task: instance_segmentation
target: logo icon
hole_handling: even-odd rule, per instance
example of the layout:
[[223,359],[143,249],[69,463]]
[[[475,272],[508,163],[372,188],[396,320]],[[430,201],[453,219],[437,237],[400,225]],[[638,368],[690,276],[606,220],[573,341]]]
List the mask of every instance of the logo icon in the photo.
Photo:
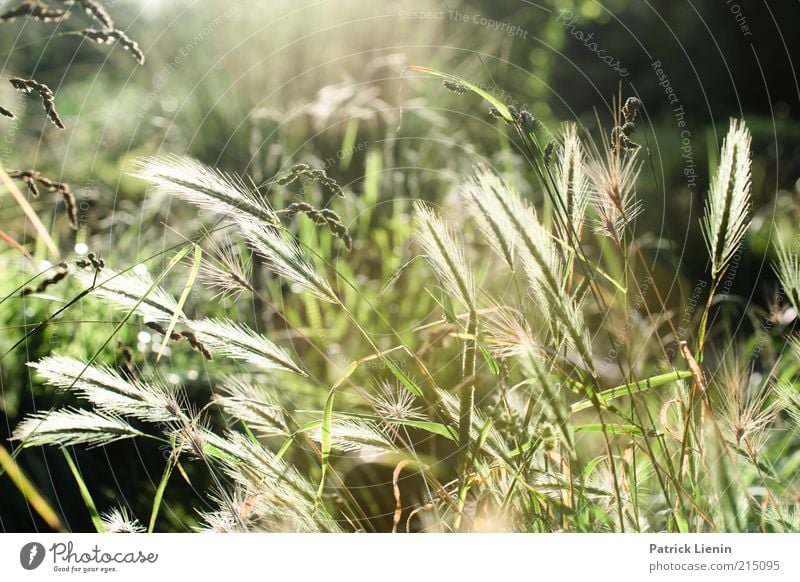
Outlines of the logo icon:
[[42,563],[46,554],[44,546],[37,542],[29,542],[23,546],[20,552],[20,562],[23,568],[27,570],[33,570],[39,567]]

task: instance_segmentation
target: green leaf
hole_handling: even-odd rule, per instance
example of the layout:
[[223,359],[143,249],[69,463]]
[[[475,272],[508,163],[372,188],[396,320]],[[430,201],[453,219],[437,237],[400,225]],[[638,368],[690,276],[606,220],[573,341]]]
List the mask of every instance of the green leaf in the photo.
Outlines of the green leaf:
[[62,447],[61,449],[74,478],[78,486],[80,494],[86,507],[89,512],[92,521],[98,533],[104,533],[105,529],[96,506],[85,482],[77,466],[66,448]]
[[611,434],[626,434],[634,436],[645,436],[641,428],[635,425],[610,423],[603,424],[599,423],[594,423],[592,424],[588,424],[578,425],[574,427],[574,432],[605,432]]
[[463,86],[475,94],[481,97],[496,108],[505,121],[510,123],[514,121],[510,111],[506,105],[486,91],[464,79],[444,72],[427,67],[418,65],[411,65],[405,69],[422,73],[456,83]]
[[[602,405],[606,405],[612,400],[621,397],[645,391],[651,388],[659,387],[679,380],[688,378],[692,376],[691,371],[675,371],[651,377],[640,381],[624,384],[604,391],[597,394],[597,398]],[[574,413],[593,407],[591,400],[583,400],[572,405],[570,411]]]
[[318,503],[321,499],[324,488],[326,476],[329,468],[331,447],[331,431],[333,412],[334,392],[333,388],[326,399],[321,429],[321,474],[319,487],[317,493],[317,501]]
[[148,528],[148,533],[153,533],[156,520],[160,507],[168,480],[171,475],[174,466],[172,454],[170,456],[155,495]]
[[390,372],[413,394],[418,397],[423,397],[423,390],[407,376],[390,358],[386,357],[383,360]]
[[500,371],[499,363],[496,360],[482,343],[478,342],[476,343],[490,371],[494,375],[498,375]]

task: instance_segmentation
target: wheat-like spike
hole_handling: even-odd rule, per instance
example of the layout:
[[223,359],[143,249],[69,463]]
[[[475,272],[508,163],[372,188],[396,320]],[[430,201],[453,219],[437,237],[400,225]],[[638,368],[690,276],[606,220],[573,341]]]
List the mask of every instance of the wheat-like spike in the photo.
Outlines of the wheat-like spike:
[[268,224],[251,222],[242,224],[242,232],[257,253],[263,257],[268,267],[276,274],[296,284],[319,299],[333,303],[340,303],[338,298],[326,280],[316,272],[310,261],[296,243],[287,241],[278,229]]
[[14,431],[12,439],[20,441],[23,447],[51,445],[58,446],[87,445],[91,447],[106,445],[124,439],[144,435],[119,417],[109,414],[67,408],[48,412],[40,412],[28,415],[19,423]]
[[215,353],[221,354],[234,359],[246,361],[264,370],[281,370],[290,371],[305,376],[305,372],[294,362],[287,352],[262,335],[243,324],[237,323],[227,319],[206,319],[197,321],[190,321],[186,324],[191,328],[199,339]]
[[143,533],[147,530],[137,519],[131,516],[127,508],[119,508],[115,507],[101,514],[100,516],[106,533]]
[[[98,274],[95,288],[91,293],[118,309],[128,311],[133,309],[148,322],[166,322],[170,321],[177,308],[176,300],[160,286],[156,286],[151,289],[153,282],[149,276],[136,274],[131,271],[123,273],[118,273],[109,268],[105,268]],[[76,276],[85,287],[90,287],[95,280],[95,272],[85,271],[77,271]],[[181,320],[185,318],[182,312],[178,314]]]
[[186,420],[175,395],[164,386],[125,379],[114,370],[105,366],[87,366],[85,362],[72,358],[60,356],[49,356],[28,365],[39,373],[49,385],[75,391],[94,404],[99,411],[117,416],[133,417],[145,421],[156,423]]
[[[773,386],[773,390],[776,397],[776,401],[783,410],[785,410],[793,422],[796,429],[800,429],[800,392],[794,383],[787,380],[777,380]],[[792,343],[792,349],[795,360],[800,356],[800,341],[794,340]]]
[[545,419],[549,422],[558,430],[559,437],[567,451],[574,452],[574,437],[569,416],[569,411],[564,393],[552,380],[547,365],[535,351],[531,349],[521,356],[519,361],[528,378],[535,380],[529,385],[534,392],[534,400],[538,401]]
[[245,291],[254,291],[250,282],[253,267],[250,252],[241,252],[236,244],[225,235],[221,241],[211,239],[209,252],[206,256],[210,255],[213,259],[204,259],[201,263],[199,275],[209,286],[219,289],[218,295],[235,298]]
[[228,431],[223,439],[214,434],[213,443],[231,457],[221,459],[226,473],[238,484],[245,489],[254,493],[258,498],[268,501],[272,508],[263,505],[259,508],[262,512],[276,514],[275,517],[290,518],[298,531],[340,531],[339,527],[325,509],[316,503],[315,488],[310,481],[268,449],[241,433]]
[[456,238],[449,227],[425,205],[419,202],[415,202],[415,215],[417,230],[417,239],[421,245],[428,261],[431,265],[444,290],[452,297],[456,298],[468,309],[473,313],[476,309],[476,292],[473,277],[463,252],[463,245]]
[[633,153],[625,153],[611,149],[605,143],[603,155],[595,150],[585,168],[589,186],[588,194],[589,200],[598,215],[595,231],[611,238],[619,244],[622,240],[626,229],[641,213],[643,209],[636,195],[635,185],[641,170],[641,164]]
[[[506,459],[510,458],[510,450],[501,434],[492,425],[486,434],[486,439],[483,445],[483,451],[487,452],[492,456],[499,459]],[[454,424],[459,422],[460,414],[460,404],[456,395],[442,389],[437,389],[438,398],[443,406],[443,411]],[[470,429],[471,437],[471,441],[475,442],[488,424],[486,416],[476,409],[471,416]]]
[[268,201],[246,186],[241,178],[209,167],[191,158],[170,155],[165,157],[147,158],[138,161],[132,175],[147,181],[162,191],[209,211],[227,216],[238,222],[251,221],[264,221],[278,226],[279,221]]
[[481,168],[469,179],[462,184],[461,190],[465,197],[468,210],[475,219],[484,237],[492,248],[506,263],[510,269],[514,270],[514,262],[516,238],[514,234],[514,228],[507,216],[498,205],[496,196],[489,193],[506,187],[495,173],[485,168]]
[[731,119],[729,131],[723,142],[718,169],[712,181],[706,205],[702,227],[712,264],[712,273],[716,276],[725,269],[745,235],[750,223],[749,216],[751,196],[751,134],[742,120]]
[[226,379],[220,388],[222,395],[215,395],[214,402],[224,410],[231,418],[245,422],[249,428],[262,436],[290,436],[290,431],[284,418],[283,409],[263,387],[251,385],[238,377],[231,377]]
[[773,499],[763,513],[763,517],[766,522],[774,532],[779,533],[793,534],[800,531],[800,503],[796,500]]
[[779,238],[776,243],[776,250],[778,259],[773,268],[788,298],[795,310],[800,311],[800,257],[795,249],[797,247],[789,248],[783,240]]
[[570,240],[574,236],[580,234],[589,200],[588,179],[585,166],[586,162],[583,147],[577,133],[577,124],[568,122],[564,127],[563,144],[555,173],[556,193],[560,200],[556,210],[561,218],[556,222],[564,240]]
[[577,350],[588,369],[593,370],[590,343],[579,306],[567,290],[564,283],[564,265],[559,252],[551,236],[539,222],[534,209],[528,205],[515,193],[505,186],[486,191],[489,206],[493,213],[504,216],[510,225],[517,240],[516,244],[534,298],[542,312],[549,315],[562,330],[569,343]]
[[[334,449],[344,452],[361,452],[368,451],[391,452],[397,448],[376,423],[353,419],[334,419],[331,424],[331,444]],[[320,427],[308,434],[316,442],[321,442],[322,428]]]

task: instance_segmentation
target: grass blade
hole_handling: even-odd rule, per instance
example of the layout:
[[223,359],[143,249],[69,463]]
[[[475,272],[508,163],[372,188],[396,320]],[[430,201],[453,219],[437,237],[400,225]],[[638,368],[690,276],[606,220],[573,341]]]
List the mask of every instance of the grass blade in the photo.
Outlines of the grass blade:
[[105,529],[101,517],[85,482],[81,475],[77,466],[66,448],[62,447],[62,452],[77,484],[82,498],[97,532],[104,533]]

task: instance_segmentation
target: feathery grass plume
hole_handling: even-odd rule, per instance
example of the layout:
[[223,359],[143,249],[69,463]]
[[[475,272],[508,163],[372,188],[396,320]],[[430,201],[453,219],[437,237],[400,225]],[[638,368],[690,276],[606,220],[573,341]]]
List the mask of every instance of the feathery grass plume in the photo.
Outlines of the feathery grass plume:
[[506,306],[492,303],[490,308],[484,310],[483,321],[483,328],[488,350],[494,356],[502,359],[522,356],[537,348],[538,344],[534,338],[533,334],[522,313],[516,309]]
[[145,65],[145,56],[137,42],[128,37],[126,33],[117,29],[106,29],[100,30],[88,28],[83,31],[83,36],[89,40],[98,44],[111,44],[116,42],[132,55],[130,56],[140,65]]
[[316,503],[316,487],[293,467],[277,457],[268,449],[241,433],[228,431],[223,439],[215,435],[210,441],[227,454],[219,458],[225,471],[238,485],[266,502],[261,507],[262,512],[273,517],[276,523],[285,523],[287,519],[291,521],[291,530],[301,532],[339,532],[340,528],[324,508]]
[[776,250],[778,259],[773,268],[790,302],[795,309],[800,313],[800,257],[796,250],[796,244],[789,248],[783,240],[778,238],[776,245]]
[[263,370],[282,370],[289,371],[305,376],[305,372],[295,363],[286,351],[276,345],[267,338],[246,326],[227,319],[205,319],[198,321],[189,321],[188,325],[196,335],[198,339],[210,348],[213,352],[224,355],[230,358],[245,361]]
[[267,524],[262,523],[261,515],[254,503],[258,500],[258,494],[241,486],[236,486],[233,492],[223,491],[219,493],[210,495],[211,499],[218,507],[216,511],[201,512],[200,517],[203,524],[199,529],[201,531],[217,533],[245,533],[255,531],[279,531],[278,528],[272,528]]
[[37,93],[41,99],[43,107],[50,121],[59,129],[64,130],[65,126],[55,108],[55,99],[52,90],[46,85],[32,79],[25,79],[13,77],[8,80],[14,88],[25,94]]
[[577,124],[568,122],[564,127],[563,136],[563,143],[555,173],[555,191],[560,200],[555,209],[559,217],[557,224],[563,240],[570,241],[576,236],[580,236],[587,207],[589,202],[588,183],[585,167],[586,160],[582,145],[577,132]]
[[131,516],[127,508],[119,508],[115,507],[101,514],[101,519],[106,533],[145,533],[146,529],[137,519]]
[[48,23],[61,21],[69,17],[69,12],[62,9],[55,9],[38,0],[24,0],[24,1],[0,15],[0,22],[11,22],[20,17],[27,17],[33,20]]
[[788,501],[781,498],[770,503],[763,513],[764,520],[770,527],[772,532],[779,533],[787,533],[796,534],[800,529],[800,503],[796,500]]
[[534,209],[523,201],[518,195],[500,182],[494,187],[485,191],[485,205],[491,215],[501,217],[510,225],[510,234],[504,235],[516,237],[515,244],[522,261],[534,299],[543,313],[549,315],[555,327],[560,330],[570,345],[576,350],[589,371],[594,369],[588,335],[578,301],[570,295],[565,285],[564,266],[559,250],[549,233],[539,222]]
[[32,196],[37,197],[39,196],[38,184],[42,186],[49,192],[58,192],[63,198],[71,225],[74,230],[77,230],[77,204],[76,199],[68,184],[56,181],[49,178],[34,170],[10,170],[6,172],[11,178],[19,180],[23,182]]
[[142,179],[156,186],[159,190],[217,214],[223,214],[239,222],[246,220],[264,221],[277,226],[279,221],[268,201],[246,185],[240,177],[211,168],[191,158],[169,155],[161,158],[146,158],[137,161],[136,168],[131,175]]
[[395,386],[388,382],[383,381],[373,394],[369,394],[368,399],[373,410],[380,416],[387,419],[402,420],[420,419],[424,418],[420,411],[414,404],[414,396],[410,391],[403,387]]
[[723,142],[718,168],[712,180],[702,225],[703,232],[712,262],[712,274],[717,277],[727,266],[744,237],[750,224],[749,215],[751,196],[751,135],[743,120],[731,119],[729,131]]
[[420,201],[414,203],[417,229],[417,239],[422,247],[427,259],[444,289],[450,296],[456,298],[471,312],[476,311],[476,292],[471,270],[467,264],[463,251],[463,245],[458,242],[448,226]]
[[476,368],[477,336],[477,307],[475,283],[463,252],[463,247],[445,223],[423,204],[417,200],[414,205],[417,236],[428,261],[440,283],[449,297],[457,299],[469,312],[465,331],[467,336],[462,353],[462,375],[464,380],[460,392],[460,405],[458,439],[459,448],[458,455],[459,474],[461,480],[458,522],[461,518],[461,510],[468,489],[465,485],[469,461],[469,453],[472,435],[471,430],[474,406],[474,377]]
[[[789,417],[793,421],[796,430],[800,430],[800,390],[795,383],[787,380],[778,380],[774,386],[774,390],[776,397],[776,401],[781,409],[785,410]],[[800,341],[794,340],[792,343],[792,348],[793,356],[797,359],[800,355]]]
[[[362,420],[342,418],[337,418],[331,424],[331,445],[333,449],[343,452],[355,453],[388,452],[398,449],[376,423]],[[308,434],[315,442],[320,443],[322,438],[322,426]]]
[[575,444],[570,417],[569,407],[563,389],[553,381],[546,364],[536,352],[530,350],[519,358],[520,363],[528,378],[534,381],[528,385],[533,392],[532,400],[538,403],[545,419],[556,428],[560,440],[571,455],[575,454],[574,448]]
[[736,446],[741,447],[753,457],[758,453],[768,436],[766,432],[777,415],[778,407],[775,402],[769,403],[773,388],[769,382],[759,381],[746,370],[730,371],[726,370],[720,376],[718,382],[723,404],[719,414],[722,427],[728,430]]
[[[95,288],[91,293],[119,310],[128,311],[132,309],[146,321],[166,323],[170,321],[177,307],[175,299],[160,286],[153,287],[153,282],[149,275],[143,274],[137,274],[131,271],[120,273],[106,267],[98,276],[95,272],[83,271],[76,272],[76,277],[87,289],[95,282]],[[185,319],[184,315],[180,312],[179,319]]]
[[40,412],[28,415],[17,425],[11,438],[21,442],[21,446],[25,447],[51,445],[58,446],[87,445],[91,447],[106,445],[123,439],[143,436],[143,434],[119,417],[111,414],[67,408],[48,412]]
[[241,227],[244,235],[258,254],[265,260],[268,267],[276,274],[292,282],[321,300],[333,303],[339,303],[339,299],[324,278],[316,272],[310,261],[296,243],[287,241],[281,233],[272,225],[247,221]]
[[186,420],[174,393],[162,385],[123,378],[118,372],[106,366],[87,366],[85,362],[68,357],[58,356],[48,356],[36,362],[28,363],[48,384],[59,388],[73,390],[91,402],[99,412],[121,417],[130,417],[149,422],[156,423]]
[[621,244],[626,227],[636,219],[642,211],[642,207],[636,195],[635,185],[641,170],[641,164],[633,153],[626,153],[615,150],[604,139],[602,154],[596,146],[590,155],[586,170],[589,185],[588,194],[590,202],[598,216],[595,228],[596,232],[612,238],[617,244]]
[[462,184],[461,191],[466,198],[467,208],[476,221],[482,234],[492,248],[506,263],[510,269],[514,271],[515,242],[514,226],[498,203],[499,197],[489,193],[498,190],[502,190],[506,187],[495,173],[486,168],[481,168],[475,174]]
[[[495,459],[510,459],[510,450],[502,435],[496,429],[484,414],[478,410],[474,410],[471,416],[470,434],[473,442],[477,441],[487,426],[489,427],[486,433],[482,451],[488,454]],[[460,413],[460,404],[457,398],[452,394],[442,389],[437,388],[436,392],[439,399],[443,406],[443,411],[451,422],[458,422]]]
[[221,242],[211,239],[209,253],[206,253],[213,257],[213,262],[206,259],[202,260],[199,276],[208,285],[219,290],[218,296],[236,298],[245,291],[254,291],[250,282],[253,267],[250,254],[241,252],[235,243],[226,236]]
[[214,402],[219,406],[232,418],[245,423],[247,427],[261,436],[288,436],[291,432],[286,423],[282,407],[264,387],[252,385],[239,377],[230,377],[225,380],[220,388],[222,395],[214,395]]

